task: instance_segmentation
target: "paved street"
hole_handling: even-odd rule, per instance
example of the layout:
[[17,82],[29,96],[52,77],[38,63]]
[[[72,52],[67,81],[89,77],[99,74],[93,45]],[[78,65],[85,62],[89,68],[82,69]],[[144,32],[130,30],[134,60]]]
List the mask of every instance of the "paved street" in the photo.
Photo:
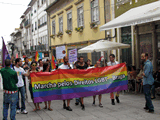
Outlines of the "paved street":
[[[98,103],[98,97],[96,98],[96,102],[97,106],[92,106],[92,97],[85,98],[84,100],[86,108],[86,110],[82,111],[80,106],[76,106],[74,105],[75,101],[73,99],[71,102],[71,107],[74,111],[70,112],[63,109],[62,108],[62,101],[52,101],[52,105],[53,111],[43,110],[43,109],[39,111],[35,112],[31,111],[33,110],[33,104],[31,103],[26,103],[27,111],[29,112],[27,115],[21,114],[16,115],[17,120],[160,120],[160,97],[156,96],[158,97],[153,101],[153,103],[155,107],[155,112],[154,114],[148,113],[143,110],[144,104],[144,98],[143,94],[138,94],[136,95],[132,93],[126,93],[123,95],[122,93],[120,96],[121,103],[114,106],[110,104],[110,101],[109,94],[103,95],[102,102],[102,103],[104,107],[103,108],[99,108]],[[0,114],[0,119],[2,119],[2,112],[3,104],[2,102],[3,98],[3,94],[1,89],[0,91]],[[44,103],[40,104],[41,108],[44,108]]]

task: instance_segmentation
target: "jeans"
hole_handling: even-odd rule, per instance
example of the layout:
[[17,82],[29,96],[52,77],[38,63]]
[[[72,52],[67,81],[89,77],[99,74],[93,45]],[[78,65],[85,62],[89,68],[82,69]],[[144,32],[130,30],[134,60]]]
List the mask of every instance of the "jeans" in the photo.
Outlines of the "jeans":
[[151,100],[151,89],[152,85],[146,84],[147,85],[143,85],[143,88],[145,97],[146,103],[145,107],[149,109],[150,110],[154,110],[154,107]]
[[11,120],[15,120],[16,112],[16,105],[18,97],[18,92],[13,94],[8,94],[4,93],[3,96],[3,120],[7,120],[9,106],[10,104],[10,118]]
[[18,95],[17,106],[17,110],[20,110],[19,103],[19,91],[21,95],[21,111],[25,110],[25,87],[23,86],[24,87],[19,87],[18,90]]
[[152,95],[155,99],[155,85],[152,85],[151,92],[152,90]]

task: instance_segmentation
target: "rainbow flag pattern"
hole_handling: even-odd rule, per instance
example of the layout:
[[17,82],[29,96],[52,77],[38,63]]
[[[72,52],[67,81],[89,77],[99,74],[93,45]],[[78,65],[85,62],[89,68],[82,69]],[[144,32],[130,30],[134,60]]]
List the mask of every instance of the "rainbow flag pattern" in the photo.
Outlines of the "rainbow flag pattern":
[[38,63],[39,57],[39,53],[36,51],[35,57],[35,61],[37,61]]
[[62,69],[51,72],[45,72],[31,73],[31,79],[33,94],[35,103],[53,100],[62,100],[76,98],[84,97],[102,94],[108,93],[115,92],[128,89],[128,81],[126,64],[124,63],[113,66],[98,68],[96,68],[84,70],[71,69],[67,70]]
[[52,56],[52,60],[51,65],[53,71],[56,67],[56,62],[57,62],[54,56]]

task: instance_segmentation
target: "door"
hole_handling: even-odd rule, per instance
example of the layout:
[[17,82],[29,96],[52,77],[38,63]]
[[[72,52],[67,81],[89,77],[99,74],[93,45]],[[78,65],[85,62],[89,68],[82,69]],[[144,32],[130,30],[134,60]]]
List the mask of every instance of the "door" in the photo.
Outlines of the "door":
[[121,35],[122,43],[127,44],[131,45],[130,46],[130,48],[124,49],[122,49],[122,58],[121,56],[122,62],[126,62],[127,64],[127,66],[132,65],[132,48],[131,33],[131,27],[125,27],[121,29],[121,33],[122,31]]

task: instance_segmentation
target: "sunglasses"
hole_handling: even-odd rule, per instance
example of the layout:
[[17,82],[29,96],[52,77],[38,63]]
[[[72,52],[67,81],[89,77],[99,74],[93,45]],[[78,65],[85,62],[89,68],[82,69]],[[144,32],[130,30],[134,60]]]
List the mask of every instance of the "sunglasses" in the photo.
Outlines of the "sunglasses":
[[32,64],[32,66],[38,66],[36,64]]

